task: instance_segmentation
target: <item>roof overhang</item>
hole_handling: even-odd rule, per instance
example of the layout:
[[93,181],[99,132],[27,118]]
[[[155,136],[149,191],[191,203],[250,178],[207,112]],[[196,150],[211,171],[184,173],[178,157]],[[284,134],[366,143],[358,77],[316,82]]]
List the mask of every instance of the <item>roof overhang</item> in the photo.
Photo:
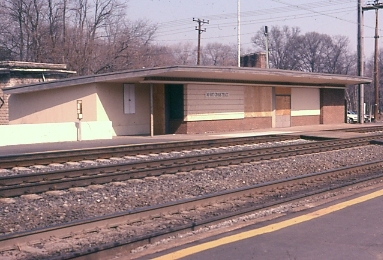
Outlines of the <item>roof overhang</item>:
[[348,85],[365,84],[370,84],[372,79],[365,77],[332,74],[310,73],[305,72],[271,69],[265,69],[241,67],[189,66],[168,66],[170,67],[148,68],[137,70],[122,71],[104,74],[81,77],[74,77],[56,81],[52,81],[4,88],[3,91],[6,94],[13,94],[40,91],[58,88],[75,86],[93,83],[140,83],[183,84],[193,83],[204,84],[237,85],[272,86],[295,87],[330,88],[344,88]]
[[179,78],[173,77],[175,78],[169,77],[146,77],[139,83],[156,84],[199,84],[220,85],[243,86],[243,85],[260,86],[288,87],[300,87],[323,88],[345,88],[345,85],[333,85],[329,86],[328,84],[312,84],[305,82],[299,82],[293,83],[289,82],[267,81],[238,80],[222,79],[198,78]]

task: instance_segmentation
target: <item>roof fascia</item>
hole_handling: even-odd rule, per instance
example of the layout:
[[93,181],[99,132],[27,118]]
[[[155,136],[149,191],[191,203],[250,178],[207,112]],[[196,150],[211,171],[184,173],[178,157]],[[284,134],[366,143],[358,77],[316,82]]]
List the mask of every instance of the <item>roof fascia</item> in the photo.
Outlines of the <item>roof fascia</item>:
[[[167,78],[166,73],[181,73],[194,73],[202,77],[193,79],[189,78],[186,80],[178,76],[178,81],[173,78],[169,83],[194,83],[198,82],[201,83],[222,84],[225,82],[230,82],[227,84],[248,85],[271,85],[303,87],[321,87],[344,88],[348,85],[363,84],[371,83],[371,78],[345,75],[310,73],[306,72],[269,69],[226,67],[200,66],[181,66],[173,66],[141,69],[115,72],[103,74],[78,77],[18,86],[8,87],[2,89],[5,94],[12,94],[32,92],[64,87],[102,82],[117,82],[134,83],[138,82],[147,83],[167,83],[159,78]],[[219,83],[216,83],[217,78],[222,72],[231,75],[249,74],[255,77],[268,75],[285,77],[284,81],[274,80],[273,82],[265,81],[252,81],[246,82],[239,79],[228,79],[229,75]],[[323,79],[327,81],[322,84],[318,83],[309,83],[310,79]],[[299,83],[294,83],[298,79],[306,79]],[[335,85],[334,81],[344,81]],[[289,77],[292,82],[287,82]]]
[[241,86],[245,85],[254,86],[292,87],[298,87],[321,88],[336,88],[343,89],[348,86],[341,84],[328,84],[330,83],[322,84],[318,84],[286,82],[259,81],[237,80],[220,79],[198,78],[183,78],[161,77],[146,77],[139,83],[148,84],[199,84],[222,85],[232,85],[232,86],[236,85]]

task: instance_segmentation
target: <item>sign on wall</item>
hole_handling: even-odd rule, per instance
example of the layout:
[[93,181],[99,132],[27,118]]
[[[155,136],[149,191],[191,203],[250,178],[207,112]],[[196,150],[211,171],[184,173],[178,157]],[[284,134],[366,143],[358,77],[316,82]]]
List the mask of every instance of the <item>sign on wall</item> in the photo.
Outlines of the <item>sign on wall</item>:
[[222,98],[229,97],[229,93],[227,92],[206,92],[205,97],[210,98]]
[[133,84],[124,84],[124,113],[127,114],[134,114],[135,112],[135,85]]

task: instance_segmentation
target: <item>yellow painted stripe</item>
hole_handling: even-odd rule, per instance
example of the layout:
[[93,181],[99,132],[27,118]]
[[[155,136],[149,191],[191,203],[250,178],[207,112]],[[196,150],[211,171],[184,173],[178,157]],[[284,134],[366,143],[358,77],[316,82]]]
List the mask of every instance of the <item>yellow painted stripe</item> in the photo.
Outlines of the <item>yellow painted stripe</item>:
[[364,202],[369,200],[383,195],[383,190],[380,190],[367,195],[363,196],[344,202],[322,209],[316,211],[311,213],[273,224],[257,229],[244,232],[215,240],[198,245],[183,249],[160,257],[154,258],[154,260],[161,260],[178,259],[184,257],[206,250],[220,246],[253,237],[264,234],[273,232],[290,226],[308,221],[340,210],[353,205]]

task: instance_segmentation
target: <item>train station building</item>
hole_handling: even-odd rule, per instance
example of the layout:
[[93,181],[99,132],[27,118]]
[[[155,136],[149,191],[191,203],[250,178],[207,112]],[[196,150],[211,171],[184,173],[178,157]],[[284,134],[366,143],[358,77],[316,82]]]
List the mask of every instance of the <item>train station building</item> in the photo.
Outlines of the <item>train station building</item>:
[[345,122],[345,90],[348,85],[371,83],[371,79],[357,76],[310,73],[295,71],[241,67],[189,66],[169,66],[116,72],[105,74],[69,78],[55,81],[34,83],[26,85],[12,86],[3,88],[3,92],[8,95],[9,117],[9,125],[26,125],[33,126],[35,131],[62,138],[78,140],[80,135],[81,140],[104,138],[123,135],[150,135],[216,133],[235,131],[249,131],[262,128],[275,128],[306,125],[337,124]]

